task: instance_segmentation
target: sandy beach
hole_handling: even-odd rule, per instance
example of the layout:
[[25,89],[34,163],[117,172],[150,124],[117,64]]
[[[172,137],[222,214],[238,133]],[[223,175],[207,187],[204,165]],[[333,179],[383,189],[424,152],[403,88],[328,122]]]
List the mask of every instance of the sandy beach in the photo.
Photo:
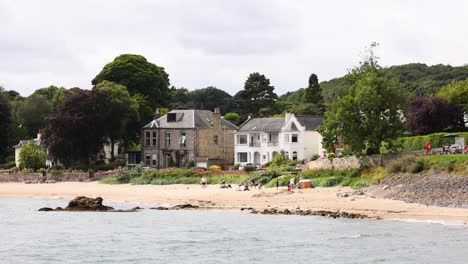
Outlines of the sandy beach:
[[[68,199],[81,195],[93,197],[100,196],[106,201],[131,202],[141,202],[147,204],[173,204],[190,203],[210,208],[237,209],[244,207],[251,207],[256,209],[275,208],[301,209],[340,211],[364,214],[370,217],[379,217],[387,219],[450,220],[457,220],[468,224],[468,209],[456,208],[434,207],[394,200],[375,198],[370,195],[352,195],[353,189],[346,187],[338,187],[297,190],[291,193],[286,192],[284,188],[269,188],[260,190],[242,191],[237,191],[235,187],[231,189],[222,189],[217,185],[210,185],[207,189],[203,189],[198,185],[114,185],[101,184],[97,182],[62,182],[64,183],[44,184],[0,183],[0,196],[9,197],[63,198]],[[349,197],[338,197],[337,193],[349,193]]]

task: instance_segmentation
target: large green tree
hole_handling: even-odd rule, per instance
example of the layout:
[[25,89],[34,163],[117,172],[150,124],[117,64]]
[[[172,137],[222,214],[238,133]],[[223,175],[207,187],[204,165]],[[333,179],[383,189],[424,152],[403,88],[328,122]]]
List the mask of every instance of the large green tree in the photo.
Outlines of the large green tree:
[[232,96],[223,90],[211,86],[201,89],[192,90],[189,94],[192,102],[192,106],[196,109],[209,110],[213,111],[215,107],[220,107],[222,114],[231,111],[232,107]]
[[[461,81],[455,81],[441,88],[437,95],[446,99],[450,103],[458,106],[463,111],[465,116],[468,116],[468,79]],[[465,124],[468,120],[464,120]]]
[[[109,138],[111,147],[111,159],[113,160],[115,156],[114,149],[115,143],[120,140],[124,141],[126,139],[125,135],[129,125],[132,120],[139,120],[138,107],[138,102],[133,98],[129,94],[126,87],[109,81],[104,81],[96,85],[95,89],[97,89],[103,92],[106,99],[106,105],[105,112],[101,113],[105,117],[105,135]],[[123,145],[129,146],[128,141]]]
[[48,100],[43,96],[36,94],[32,94],[23,101],[20,101],[18,105],[17,104],[16,117],[18,120],[19,126],[27,128],[27,135],[31,138],[35,136],[39,129],[44,128],[45,123],[45,119],[52,113],[52,107]]
[[38,95],[43,97],[48,100],[53,110],[54,113],[57,109],[63,102],[66,97],[67,96],[73,92],[70,91],[63,87],[57,87],[52,85],[52,86],[47,87],[45,88],[41,88],[35,91],[32,95]]
[[270,80],[262,74],[256,72],[250,74],[246,81],[244,85],[244,89],[240,91],[235,95],[235,99],[237,104],[238,110],[245,114],[260,115],[258,114],[262,112],[267,113],[266,109],[273,107],[278,97],[274,91],[274,86],[270,85]]
[[331,150],[333,144],[341,135],[346,146],[347,144],[356,155],[380,153],[380,147],[383,142],[387,143],[389,148],[395,148],[395,141],[398,137],[402,136],[405,130],[405,126],[400,108],[405,102],[404,100],[405,96],[395,81],[386,77],[382,69],[378,64],[377,60],[372,51],[376,44],[372,44],[369,56],[357,67],[352,70],[349,76],[353,84],[347,94],[337,99],[332,105],[330,110],[325,113],[326,119],[318,131],[327,139],[328,150]]
[[132,95],[139,94],[146,96],[151,108],[163,106],[168,106],[170,101],[169,90],[169,75],[165,72],[164,68],[147,61],[146,58],[140,55],[124,54],[115,58],[112,62],[105,65],[101,72],[92,80],[92,84],[95,85],[105,80],[120,84],[126,86],[131,96]]
[[185,87],[180,88],[176,88],[174,86],[170,88],[171,106],[172,109],[185,108],[192,108],[191,96],[190,95],[188,89],[184,88]]

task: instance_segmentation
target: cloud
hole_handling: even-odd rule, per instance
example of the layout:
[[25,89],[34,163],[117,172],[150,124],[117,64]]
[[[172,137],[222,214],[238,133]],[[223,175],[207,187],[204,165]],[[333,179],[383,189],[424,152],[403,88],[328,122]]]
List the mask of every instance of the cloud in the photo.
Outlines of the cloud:
[[449,1],[441,5],[439,1],[352,1],[250,0],[228,1],[214,0],[186,1],[180,0],[168,1],[92,0],[70,1],[48,0],[40,1],[0,0],[0,15],[2,22],[0,29],[0,82],[8,89],[14,89],[26,96],[36,89],[53,84],[58,86],[90,88],[92,79],[97,75],[104,65],[123,53],[141,54],[150,61],[164,67],[169,74],[173,85],[190,89],[200,88],[212,85],[234,94],[241,89],[250,72],[259,72],[267,76],[280,94],[306,86],[309,74],[315,72],[321,81],[341,76],[358,63],[361,53],[370,42],[376,41],[381,44],[377,51],[383,65],[390,65],[417,62],[433,64],[442,63],[457,65],[465,64],[468,60],[465,48],[468,44],[467,25],[465,15],[468,5],[465,1]]

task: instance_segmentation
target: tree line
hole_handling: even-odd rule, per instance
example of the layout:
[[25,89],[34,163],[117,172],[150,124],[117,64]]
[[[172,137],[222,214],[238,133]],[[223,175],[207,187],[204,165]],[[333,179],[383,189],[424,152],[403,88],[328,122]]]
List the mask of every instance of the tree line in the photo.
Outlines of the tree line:
[[377,46],[374,42],[369,50],[369,56],[342,77],[323,82],[313,73],[304,81],[305,87],[279,96],[275,92],[275,88],[266,76],[257,72],[248,75],[242,89],[234,95],[213,86],[190,91],[183,87],[171,86],[169,76],[165,69],[139,55],[123,54],[104,66],[91,82],[93,86],[92,90],[51,86],[39,89],[27,97],[23,97],[17,92],[0,88],[0,164],[13,155],[12,148],[21,139],[33,138],[40,128],[45,128],[45,141],[52,156],[65,163],[92,163],[97,159],[96,155],[104,142],[113,145],[118,141],[126,149],[139,144],[140,127],[153,119],[155,108],[170,109],[184,108],[212,110],[219,106],[225,118],[236,124],[240,124],[250,116],[277,116],[287,112],[298,114],[325,115],[326,120],[321,129],[327,149],[332,151],[340,138],[355,153],[379,153],[383,143],[391,150],[395,138],[407,134],[415,135],[443,131],[452,131],[466,129],[464,117],[468,111],[468,66],[458,67],[439,65],[429,67],[423,64],[412,64],[382,68],[372,50]]

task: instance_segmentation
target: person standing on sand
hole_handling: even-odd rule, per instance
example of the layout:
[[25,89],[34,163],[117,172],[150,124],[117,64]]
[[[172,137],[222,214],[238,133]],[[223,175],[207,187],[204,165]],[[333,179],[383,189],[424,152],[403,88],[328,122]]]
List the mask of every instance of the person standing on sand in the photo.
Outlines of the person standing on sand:
[[276,179],[276,187],[277,191],[279,187],[279,181],[277,177]]
[[201,182],[202,186],[202,188],[207,188],[207,180],[206,176],[202,176]]
[[290,184],[289,185],[291,190],[295,188],[295,178],[294,177],[290,179]]

